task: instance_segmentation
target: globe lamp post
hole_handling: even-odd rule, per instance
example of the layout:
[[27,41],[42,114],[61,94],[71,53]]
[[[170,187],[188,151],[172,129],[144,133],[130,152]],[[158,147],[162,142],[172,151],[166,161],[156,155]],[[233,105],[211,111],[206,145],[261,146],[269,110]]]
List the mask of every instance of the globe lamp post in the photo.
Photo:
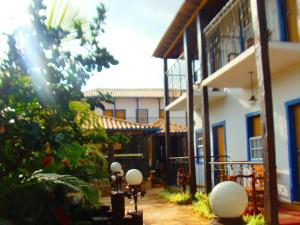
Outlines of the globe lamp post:
[[138,212],[137,205],[138,195],[141,195],[142,198],[145,194],[145,193],[144,189],[143,191],[141,185],[143,180],[143,176],[141,172],[139,170],[135,169],[130,169],[126,174],[125,178],[128,184],[126,188],[126,195],[130,200],[133,196],[135,208],[135,211],[128,211],[128,214],[131,215],[135,225],[143,225],[143,213],[140,209]]
[[111,179],[112,185],[114,189],[111,193],[111,197],[112,215],[112,223],[113,225],[117,225],[122,224],[122,221],[125,215],[125,201],[124,194],[121,190],[121,187],[119,190],[119,180],[123,180],[119,178],[121,174],[123,177],[124,172],[120,163],[116,162],[113,162],[110,167],[112,175],[111,174]]
[[211,193],[209,198],[210,204],[213,214],[218,217],[212,221],[210,225],[244,225],[245,223],[243,219],[242,215],[247,207],[248,203],[248,197],[246,192],[244,188],[240,185],[235,182],[231,181],[226,181],[220,183],[214,187]]
[[116,180],[117,190],[120,190],[121,191],[123,176],[124,176],[124,172],[122,168],[117,175]]
[[[119,191],[118,186],[119,186],[118,183],[118,175],[119,175],[122,170],[123,172],[121,164],[118,162],[113,162],[110,167],[111,172],[112,174],[111,179],[112,185],[114,189],[114,191]],[[124,172],[123,173],[124,175]]]
[[126,177],[125,177],[128,184],[127,191],[128,189],[129,194],[133,196],[134,200],[135,208],[136,213],[137,211],[137,199],[138,195],[141,191],[141,184],[143,180],[143,176],[141,172],[139,170],[135,169],[132,169],[127,172]]

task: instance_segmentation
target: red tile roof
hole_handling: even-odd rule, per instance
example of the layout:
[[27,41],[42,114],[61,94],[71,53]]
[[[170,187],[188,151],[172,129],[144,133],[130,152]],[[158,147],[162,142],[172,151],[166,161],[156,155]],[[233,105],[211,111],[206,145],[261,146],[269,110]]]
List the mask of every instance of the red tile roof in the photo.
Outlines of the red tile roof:
[[[170,133],[185,133],[187,132],[187,128],[184,126],[174,123],[170,123]],[[155,121],[150,124],[151,127],[156,128],[160,128],[160,130],[156,133],[165,133],[165,120],[161,119],[159,119]]]
[[99,116],[98,123],[99,121],[100,126],[104,128],[106,130],[155,130],[155,127],[153,127],[149,125],[137,123],[120,119],[110,117],[106,116]]
[[109,94],[113,97],[120,98],[126,98],[130,97],[135,98],[139,97],[140,98],[163,98],[164,96],[164,90],[162,89],[117,89],[101,88],[97,88],[99,89],[89,90],[84,92],[84,94],[86,97],[90,97],[99,95],[99,92],[103,94]]

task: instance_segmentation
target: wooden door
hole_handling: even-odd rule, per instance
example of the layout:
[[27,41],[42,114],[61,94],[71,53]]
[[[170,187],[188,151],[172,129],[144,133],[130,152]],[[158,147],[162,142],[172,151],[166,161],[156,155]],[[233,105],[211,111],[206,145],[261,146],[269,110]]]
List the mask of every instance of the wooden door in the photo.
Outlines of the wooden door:
[[[214,142],[214,161],[221,162],[226,162],[225,151],[225,129],[224,124],[220,125],[219,125],[213,128]],[[214,183],[216,184],[225,180],[227,180],[226,176],[227,178],[226,166],[222,164],[223,165],[217,165],[214,169]]]
[[219,161],[226,161],[225,158],[225,144],[224,129],[224,125],[223,125],[216,127],[216,146],[217,144],[216,149],[218,151],[216,151],[218,158]]
[[115,113],[115,117],[119,119],[123,119],[124,121],[125,117],[125,110],[116,110]]
[[113,110],[105,110],[103,113],[104,116],[113,117]]
[[259,115],[254,117],[253,116],[252,123],[252,137],[262,136],[260,135],[262,134],[261,127],[260,117]]
[[163,110],[159,110],[159,117],[160,119],[164,119],[165,117],[165,111]]
[[297,157],[298,175],[298,180],[299,186],[298,186],[300,189],[300,104],[299,104],[295,106],[294,107],[294,112],[295,120],[294,118],[295,128],[295,133],[296,147],[295,151],[297,151]]
[[286,11],[287,16],[288,32],[288,40],[292,42],[299,42],[300,40],[300,0],[286,0],[286,7],[287,13]]

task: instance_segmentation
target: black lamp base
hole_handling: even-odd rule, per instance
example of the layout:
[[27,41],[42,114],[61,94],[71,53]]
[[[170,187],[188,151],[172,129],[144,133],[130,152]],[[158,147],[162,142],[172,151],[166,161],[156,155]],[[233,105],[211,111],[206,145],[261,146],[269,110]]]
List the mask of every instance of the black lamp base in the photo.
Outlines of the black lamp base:
[[233,218],[217,218],[212,220],[210,224],[211,225],[244,225],[246,224],[245,221],[244,222],[242,215],[241,217]]

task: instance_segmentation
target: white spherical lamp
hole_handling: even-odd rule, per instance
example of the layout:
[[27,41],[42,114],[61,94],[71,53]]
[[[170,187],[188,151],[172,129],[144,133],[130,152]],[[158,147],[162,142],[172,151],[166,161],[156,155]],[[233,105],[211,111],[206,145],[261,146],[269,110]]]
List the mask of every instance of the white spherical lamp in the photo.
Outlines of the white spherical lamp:
[[120,163],[118,162],[113,162],[110,167],[111,171],[114,173],[119,173],[122,168]]
[[117,175],[119,177],[123,177],[124,176],[124,172],[122,168]]
[[135,169],[133,169],[129,170],[126,174],[126,177],[125,177],[128,184],[131,185],[139,185],[141,184],[143,180],[143,176],[141,172],[139,170]]
[[112,174],[111,179],[114,183],[116,181],[116,177],[117,176],[113,175]]
[[217,216],[221,218],[237,218],[241,216],[244,212],[248,204],[248,199],[247,194],[244,188],[240,185],[234,182],[230,181],[226,181],[220,183],[214,187],[210,195],[209,199],[211,208],[213,213]]

